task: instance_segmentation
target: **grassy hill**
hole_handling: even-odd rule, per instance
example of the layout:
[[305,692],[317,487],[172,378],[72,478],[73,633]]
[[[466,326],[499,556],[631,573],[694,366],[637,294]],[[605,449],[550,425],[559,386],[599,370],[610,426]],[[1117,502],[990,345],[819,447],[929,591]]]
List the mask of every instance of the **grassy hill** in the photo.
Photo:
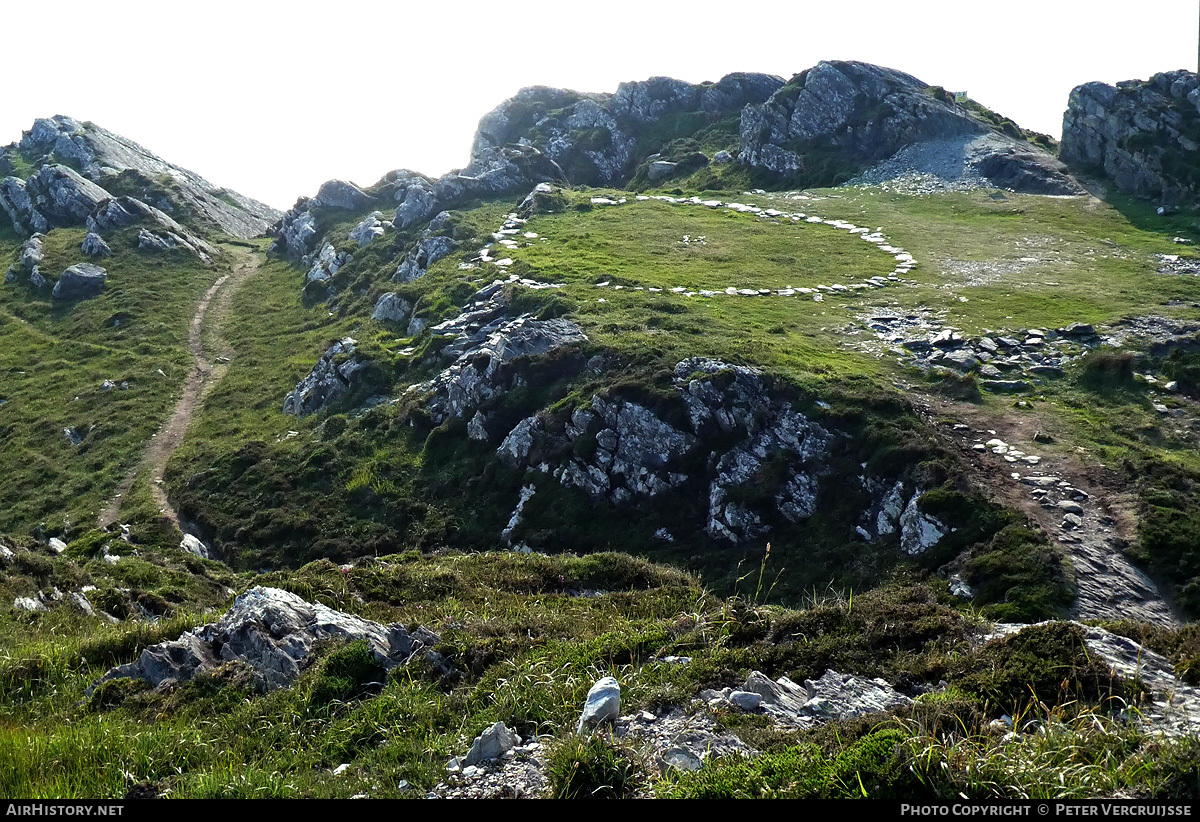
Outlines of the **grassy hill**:
[[[370,797],[453,793],[465,784],[445,764],[495,721],[546,745],[538,755],[550,792],[699,797],[1195,797],[1198,754],[1194,739],[1163,740],[1137,720],[1151,687],[1098,661],[1078,624],[1057,622],[985,644],[992,623],[1086,616],[1160,654],[1191,684],[1200,652],[1190,619],[1199,609],[1200,264],[1186,240],[1200,240],[1192,213],[1157,219],[1143,203],[981,189],[913,195],[885,185],[781,192],[685,188],[740,183],[734,166],[658,189],[636,176],[630,190],[565,187],[506,230],[525,192],[454,202],[445,229],[455,248],[407,283],[392,276],[423,237],[424,224],[397,231],[383,208],[384,235],[361,246],[351,235],[381,203],[350,209],[314,204],[316,243],[304,261],[267,252],[267,240],[223,244],[212,261],[140,250],[136,225],[109,234],[108,288],[95,299],[64,303],[19,282],[0,287],[0,547],[0,792],[10,796]],[[263,584],[372,620],[434,630],[436,656],[382,673],[355,643],[320,645],[294,686],[263,694],[236,665],[155,690],[127,678],[90,688],[107,670],[226,611],[235,596]],[[797,728],[714,704],[708,690],[741,686],[752,670],[802,683],[830,671],[882,679],[912,701],[900,710]],[[645,410],[659,439],[688,436],[702,445],[672,464],[669,488],[622,500],[561,481],[565,465],[596,465],[598,430],[576,421],[609,403]],[[710,759],[687,773],[661,765],[626,735],[574,739],[570,733],[590,684],[610,673],[622,683],[622,714],[697,721],[761,755]],[[509,362],[504,385],[457,416],[437,417],[437,380],[454,367],[489,368],[452,324],[473,311],[504,320],[571,322],[587,340]],[[363,368],[338,400],[306,417],[284,413],[284,399],[332,344],[350,337]],[[196,328],[211,371],[158,488],[145,456],[199,365],[188,332],[207,293],[217,300]],[[1151,576],[1158,622],[1114,597],[1111,612],[1079,610],[1098,585],[1085,548]],[[763,397],[751,422],[703,429],[685,395],[689,384],[726,396],[749,373]],[[877,527],[890,488],[909,519],[932,517],[939,539],[906,553],[900,531]],[[755,431],[800,423],[829,436],[817,458],[754,443]],[[509,434],[528,421],[564,447],[516,464],[497,453]],[[83,227],[48,231],[42,270],[53,277],[82,258]],[[730,541],[711,526],[716,489],[760,520]],[[813,473],[810,513],[789,518],[778,500],[800,464]],[[325,243],[354,258],[314,286],[305,277]],[[419,323],[372,320],[378,299],[394,292]],[[736,484],[718,487],[725,454],[755,455]],[[0,262],[16,261],[23,239],[0,227]],[[184,531],[205,541],[214,560],[179,548]],[[692,357],[720,362],[713,372],[676,373]],[[996,355],[950,360],[963,347]],[[110,504],[117,520],[96,525]]]

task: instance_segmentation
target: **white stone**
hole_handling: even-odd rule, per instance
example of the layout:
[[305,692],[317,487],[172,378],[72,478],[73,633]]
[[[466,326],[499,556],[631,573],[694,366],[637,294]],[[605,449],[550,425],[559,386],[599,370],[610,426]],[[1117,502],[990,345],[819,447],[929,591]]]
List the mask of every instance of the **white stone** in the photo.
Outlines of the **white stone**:
[[618,681],[613,677],[609,676],[601,679],[595,683],[589,691],[585,703],[577,728],[577,733],[582,733],[585,728],[593,728],[602,724],[615,722],[620,715],[620,687]]
[[730,704],[744,711],[751,712],[759,709],[762,699],[761,695],[752,691],[735,690],[729,695],[728,700]]
[[475,739],[467,756],[461,760],[464,770],[481,762],[498,759],[518,744],[520,740],[513,731],[502,722],[497,722]]

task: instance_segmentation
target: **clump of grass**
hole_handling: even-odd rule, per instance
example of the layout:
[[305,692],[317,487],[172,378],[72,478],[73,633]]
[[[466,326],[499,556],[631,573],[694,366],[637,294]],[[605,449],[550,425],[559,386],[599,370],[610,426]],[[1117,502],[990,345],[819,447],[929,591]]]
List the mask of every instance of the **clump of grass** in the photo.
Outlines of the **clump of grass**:
[[995,798],[1091,798],[1128,793],[1155,794],[1181,773],[1173,769],[1169,778],[1142,762],[1144,738],[1128,723],[1086,710],[1068,716],[1060,710],[1043,708],[1014,718],[1013,730],[961,728],[958,733],[936,735],[918,721],[904,722],[910,757],[924,785],[943,797],[960,796],[974,799]]
[[1137,356],[1132,352],[1124,351],[1096,350],[1083,357],[1076,368],[1076,380],[1079,385],[1087,390],[1100,395],[1115,395],[1135,390],[1134,368]]
[[846,746],[833,756],[826,756],[817,745],[809,743],[752,758],[732,757],[709,761],[698,771],[680,776],[677,784],[661,786],[656,795],[677,798],[729,799],[742,798],[844,799],[855,798],[896,799],[936,798],[939,794],[923,779],[909,757],[907,733],[897,728],[875,730]]
[[335,650],[322,660],[309,696],[309,705],[314,708],[326,707],[336,702],[343,702],[361,697],[373,691],[382,688],[385,675],[383,667],[371,652],[366,640],[357,640]]
[[1072,623],[1053,622],[1027,627],[1013,635],[988,644],[967,660],[961,662],[954,681],[962,689],[979,697],[994,714],[1020,715],[1031,705],[1044,709],[1065,708],[1069,706],[1100,705],[1109,710],[1120,709],[1135,702],[1141,694],[1140,687],[1115,674],[1109,666],[1088,651],[1083,629]]
[[643,784],[642,773],[636,753],[629,748],[597,734],[590,737],[570,736],[557,743],[548,754],[547,765],[552,797],[558,799],[613,799],[632,798]]
[[964,563],[965,578],[975,592],[975,604],[983,607],[982,614],[989,619],[1011,622],[1034,622],[1062,615],[1073,599],[1074,591],[1063,554],[1042,535],[1015,523],[1004,528],[987,543],[977,546]]

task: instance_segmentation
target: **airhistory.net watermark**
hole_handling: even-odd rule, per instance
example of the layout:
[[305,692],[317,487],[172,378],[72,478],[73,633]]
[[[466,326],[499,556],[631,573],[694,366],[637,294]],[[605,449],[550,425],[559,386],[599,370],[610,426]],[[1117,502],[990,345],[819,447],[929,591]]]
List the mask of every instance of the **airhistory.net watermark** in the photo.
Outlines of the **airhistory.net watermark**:
[[13,803],[6,803],[5,816],[70,816],[95,817],[122,816],[124,809],[123,805],[108,805],[81,803],[59,803],[29,802]]

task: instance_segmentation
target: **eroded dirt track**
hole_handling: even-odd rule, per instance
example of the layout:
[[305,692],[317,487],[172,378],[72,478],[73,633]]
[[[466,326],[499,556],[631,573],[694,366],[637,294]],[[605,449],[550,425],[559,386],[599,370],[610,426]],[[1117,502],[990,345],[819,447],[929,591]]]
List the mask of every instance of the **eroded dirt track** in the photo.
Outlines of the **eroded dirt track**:
[[123,499],[139,475],[148,475],[150,488],[160,513],[178,529],[179,518],[166,496],[163,479],[167,463],[182,441],[188,427],[208,394],[224,375],[233,352],[222,333],[231,311],[232,298],[239,288],[258,271],[259,259],[257,254],[240,251],[240,257],[234,264],[233,269],[213,283],[200,299],[189,326],[187,349],[193,360],[192,367],[182,387],[182,393],[168,419],[147,444],[138,463],[124,479],[99,515],[98,524],[104,529],[117,521]]
[[[1089,465],[1071,450],[1058,444],[1038,444],[1035,435],[1054,423],[1033,411],[998,415],[981,406],[931,399],[923,409],[928,422],[957,444],[973,468],[975,484],[989,490],[995,500],[1023,513],[1061,547],[1073,566],[1077,596],[1069,617],[1076,619],[1131,619],[1167,626],[1179,624],[1179,618],[1156,584],[1131,562],[1121,549],[1136,538],[1136,518],[1134,497],[1115,474]],[[985,446],[995,438],[1040,458],[1036,465],[1008,460]]]

